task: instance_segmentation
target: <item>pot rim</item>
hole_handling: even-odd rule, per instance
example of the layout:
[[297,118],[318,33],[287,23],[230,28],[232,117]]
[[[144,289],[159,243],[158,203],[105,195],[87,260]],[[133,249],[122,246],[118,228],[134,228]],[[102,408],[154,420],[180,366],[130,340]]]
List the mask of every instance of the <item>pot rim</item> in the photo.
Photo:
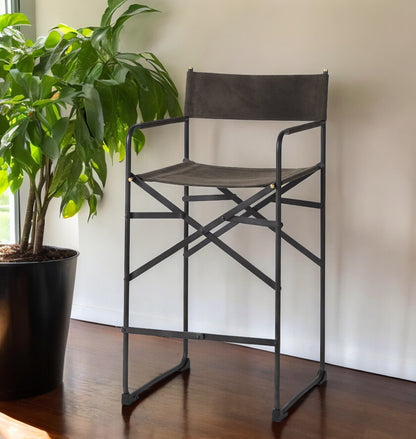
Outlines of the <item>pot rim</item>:
[[[68,257],[57,259],[44,260],[34,261],[25,260],[19,261],[13,261],[1,260],[1,257],[0,260],[0,265],[5,266],[29,264],[40,264],[55,263],[61,261],[68,261],[79,256],[80,252],[77,250],[70,248],[60,247],[49,245],[43,247],[48,248],[52,248],[58,250],[69,250],[74,252],[74,255]],[[11,245],[9,244],[0,244],[0,247],[4,245]]]

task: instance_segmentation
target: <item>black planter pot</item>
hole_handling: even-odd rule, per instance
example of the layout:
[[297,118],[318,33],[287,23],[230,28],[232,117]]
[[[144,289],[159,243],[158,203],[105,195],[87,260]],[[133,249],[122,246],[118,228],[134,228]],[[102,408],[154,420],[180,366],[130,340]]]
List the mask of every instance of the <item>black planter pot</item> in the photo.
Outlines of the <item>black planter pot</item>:
[[18,399],[47,392],[57,387],[62,383],[64,360],[72,303],[77,258],[78,254],[74,252],[74,256],[66,259],[43,262],[0,263],[0,400]]

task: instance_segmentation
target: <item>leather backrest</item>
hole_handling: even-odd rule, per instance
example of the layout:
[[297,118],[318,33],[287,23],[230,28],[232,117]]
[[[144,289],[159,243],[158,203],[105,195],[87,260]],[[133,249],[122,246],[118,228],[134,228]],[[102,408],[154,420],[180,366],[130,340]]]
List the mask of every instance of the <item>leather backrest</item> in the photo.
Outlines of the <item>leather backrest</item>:
[[187,75],[185,107],[185,115],[189,117],[202,118],[256,120],[282,120],[313,121],[326,120],[328,81],[328,73],[308,75],[247,75],[194,72],[191,68]]

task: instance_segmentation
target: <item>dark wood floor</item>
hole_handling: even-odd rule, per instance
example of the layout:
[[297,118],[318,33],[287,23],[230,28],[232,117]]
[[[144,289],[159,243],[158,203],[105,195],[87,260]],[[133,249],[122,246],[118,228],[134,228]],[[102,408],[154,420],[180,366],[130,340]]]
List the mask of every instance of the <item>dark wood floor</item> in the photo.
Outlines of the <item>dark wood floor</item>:
[[[175,378],[132,408],[121,408],[121,334],[119,329],[72,320],[70,331],[63,387],[44,395],[14,402],[0,402],[0,412],[46,431],[53,438],[81,439],[85,438],[116,439],[129,438],[182,439],[223,438],[271,438],[294,439],[311,438],[350,439],[354,438],[377,439],[416,439],[416,383],[373,375],[328,365],[328,382],[308,395],[284,422],[275,425],[271,423],[273,360],[272,354],[243,347],[213,342],[190,342],[191,373]],[[131,372],[131,381],[139,385],[146,379],[163,370],[162,363],[169,367],[176,363],[181,342],[140,336],[134,336],[132,359],[137,365]],[[316,374],[316,363],[283,356],[283,398],[288,397]]]

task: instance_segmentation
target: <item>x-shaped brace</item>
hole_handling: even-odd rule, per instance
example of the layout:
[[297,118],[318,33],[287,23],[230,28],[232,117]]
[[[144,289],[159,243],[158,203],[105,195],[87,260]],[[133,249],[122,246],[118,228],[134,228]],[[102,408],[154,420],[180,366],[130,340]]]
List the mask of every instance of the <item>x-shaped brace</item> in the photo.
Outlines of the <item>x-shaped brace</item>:
[[[226,221],[231,221],[235,218],[248,217],[254,214],[259,215],[264,219],[257,210],[274,201],[275,186],[271,185],[263,188],[255,194],[243,201],[238,198],[238,204],[213,220],[204,226],[182,210],[139,177],[132,174],[128,180],[135,183],[170,210],[174,217],[183,219],[188,224],[193,227],[196,231],[183,239],[129,274],[129,280],[132,280],[175,253],[184,248],[202,236],[206,236],[206,239],[189,250],[187,256],[193,254],[209,242],[212,242],[264,282],[272,288],[276,289],[276,283],[268,276],[239,254],[217,237],[236,225],[235,223],[230,223],[215,233],[210,232]],[[136,217],[146,218],[146,214],[134,214],[131,216]],[[218,188],[224,193],[228,192],[232,194],[228,189]],[[236,217],[242,210],[247,212],[242,216]],[[157,218],[158,214],[152,213],[151,218]],[[162,212],[160,218],[167,217]],[[261,200],[257,205],[251,206]]]

